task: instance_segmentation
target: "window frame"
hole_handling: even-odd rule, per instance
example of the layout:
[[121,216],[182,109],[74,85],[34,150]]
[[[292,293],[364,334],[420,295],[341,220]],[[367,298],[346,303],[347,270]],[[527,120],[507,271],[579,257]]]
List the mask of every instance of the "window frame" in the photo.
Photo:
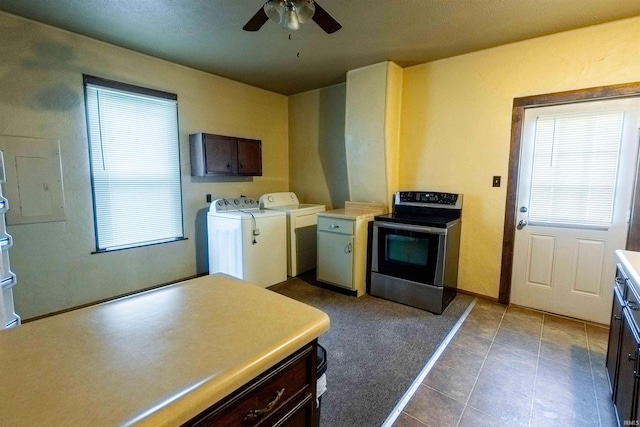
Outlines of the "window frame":
[[[89,75],[83,74],[83,87],[85,106],[85,114],[90,173],[94,227],[95,250],[90,254],[107,253],[130,249],[152,246],[186,240],[184,224],[184,208],[182,174],[182,167],[179,122],[179,116],[177,102],[177,94],[166,92],[93,76]],[[159,241],[149,241],[126,245],[100,248],[99,243],[100,241],[99,237],[96,198],[96,191],[94,182],[93,157],[91,146],[91,141],[89,115],[89,111],[87,99],[87,85],[101,86],[107,89],[111,89],[136,95],[140,95],[173,101],[176,103],[177,157],[178,167],[181,222],[181,236]]]

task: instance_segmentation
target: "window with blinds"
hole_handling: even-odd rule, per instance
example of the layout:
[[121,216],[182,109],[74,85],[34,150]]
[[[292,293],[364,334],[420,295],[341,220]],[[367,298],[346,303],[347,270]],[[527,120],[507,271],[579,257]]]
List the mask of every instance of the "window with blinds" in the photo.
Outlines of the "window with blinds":
[[536,124],[535,143],[529,210],[529,223],[539,225],[551,225],[605,228],[612,224],[613,206],[623,123],[623,111],[598,111],[539,117]]
[[167,242],[184,238],[183,225],[177,101],[177,95],[142,88],[84,75],[87,120],[94,208],[97,252],[107,251]]

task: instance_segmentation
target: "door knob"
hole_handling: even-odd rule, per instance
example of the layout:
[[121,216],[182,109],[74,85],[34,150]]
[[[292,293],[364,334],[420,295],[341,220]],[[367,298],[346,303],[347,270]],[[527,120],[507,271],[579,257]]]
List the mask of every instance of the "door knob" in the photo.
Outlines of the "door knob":
[[528,223],[524,220],[520,220],[517,225],[517,229],[520,230],[524,228],[527,224]]

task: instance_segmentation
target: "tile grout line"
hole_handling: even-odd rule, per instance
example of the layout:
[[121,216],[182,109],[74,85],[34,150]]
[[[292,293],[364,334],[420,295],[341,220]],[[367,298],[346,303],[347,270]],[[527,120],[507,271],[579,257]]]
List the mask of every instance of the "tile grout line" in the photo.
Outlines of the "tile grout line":
[[596,391],[596,384],[595,386],[596,381],[594,375],[593,362],[591,354],[589,335],[587,326],[586,321],[584,324],[587,347],[587,353],[589,357],[589,365],[592,383],[593,392],[595,400],[598,417],[598,426],[602,427],[603,423],[602,422],[603,417],[601,413],[600,407],[600,403]]
[[536,390],[538,379],[539,364],[541,359],[542,339],[544,331],[546,315],[543,311],[542,313],[542,319],[540,327],[538,342],[538,351],[536,359],[536,367],[534,376],[534,380],[532,394],[532,398],[529,415],[529,426],[531,426],[533,419],[533,412],[535,404],[536,394]]
[[507,309],[506,307],[505,307],[495,332],[491,340],[491,343],[484,357],[481,365],[473,385],[465,401],[463,410],[458,419],[456,426],[459,425],[466,410],[469,405],[468,403],[478,382],[480,375],[489,355],[490,352],[495,342],[496,337],[504,319]]
[[391,427],[417,390],[420,385],[443,353],[470,313],[477,301],[477,297],[471,301],[468,307],[451,329],[445,338],[440,344],[425,366],[422,369],[411,385],[391,412],[381,426],[382,427]]

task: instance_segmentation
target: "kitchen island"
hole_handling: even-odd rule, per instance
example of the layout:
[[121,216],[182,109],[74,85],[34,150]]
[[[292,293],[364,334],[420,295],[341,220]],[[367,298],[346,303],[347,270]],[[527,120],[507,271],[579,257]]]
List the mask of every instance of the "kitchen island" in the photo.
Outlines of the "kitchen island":
[[[301,360],[305,347],[315,349],[316,338],[329,329],[329,317],[319,310],[257,286],[222,274],[202,277],[25,324],[17,328],[0,332],[0,412],[2,425],[28,425],[113,426],[117,425],[170,426],[181,425],[196,419],[204,412],[216,412],[216,403],[231,407],[247,396],[241,390],[268,375],[274,366],[293,366],[309,378],[309,367],[316,368],[315,354]],[[315,395],[315,383],[305,385],[306,400]],[[251,402],[272,402],[275,396],[268,395]],[[252,387],[253,392],[270,389]]]

